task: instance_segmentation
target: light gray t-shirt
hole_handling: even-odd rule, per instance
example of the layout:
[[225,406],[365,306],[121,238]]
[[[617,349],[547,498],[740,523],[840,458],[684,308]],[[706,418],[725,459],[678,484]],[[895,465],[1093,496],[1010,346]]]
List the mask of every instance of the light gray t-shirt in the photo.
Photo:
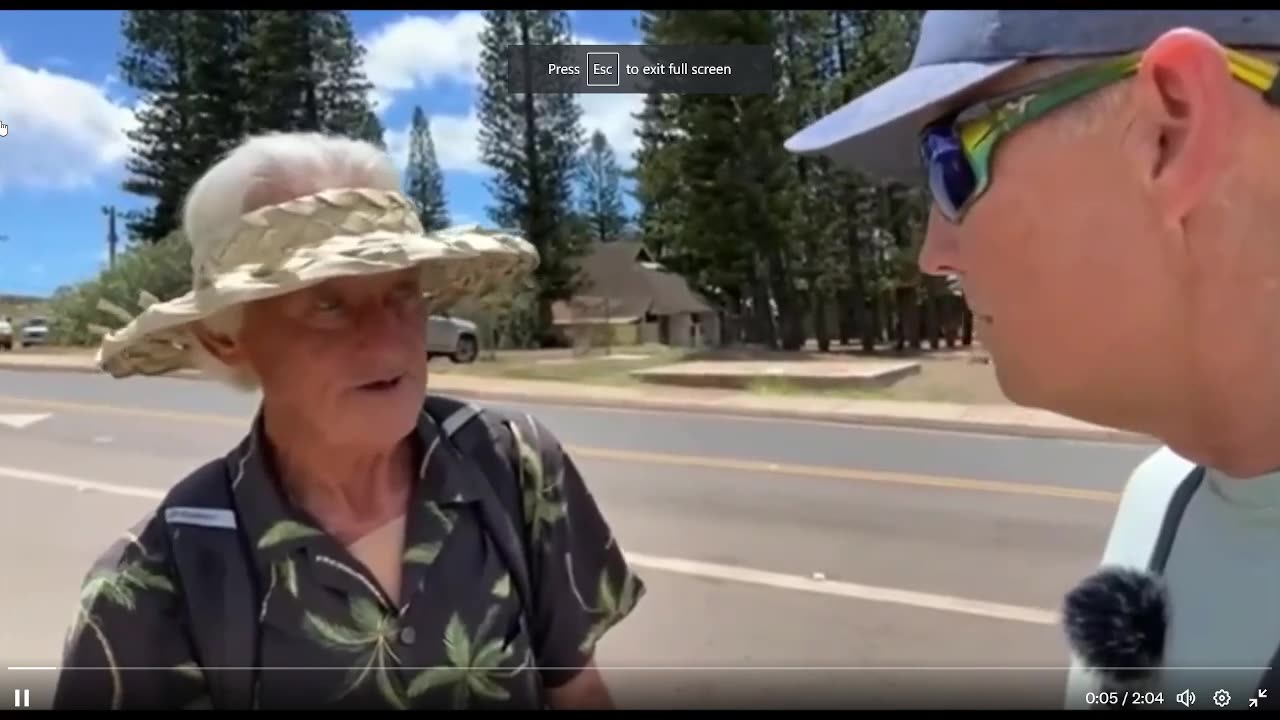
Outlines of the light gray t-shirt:
[[[1230,694],[1226,709],[1246,709],[1280,643],[1280,472],[1241,480],[1210,469],[1184,508],[1163,573],[1168,589],[1169,623],[1165,639],[1164,669],[1142,685],[1164,695],[1160,708],[1183,709],[1176,696],[1187,689],[1196,694],[1192,709],[1219,709],[1214,697],[1219,689]],[[1101,564],[1146,569],[1177,488],[1196,467],[1164,448],[1137,468],[1125,490]],[[1098,689],[1098,677],[1080,666],[1078,659],[1073,665],[1066,698],[1067,707],[1088,707],[1086,692]],[[1280,698],[1260,699],[1259,707],[1280,707]]]

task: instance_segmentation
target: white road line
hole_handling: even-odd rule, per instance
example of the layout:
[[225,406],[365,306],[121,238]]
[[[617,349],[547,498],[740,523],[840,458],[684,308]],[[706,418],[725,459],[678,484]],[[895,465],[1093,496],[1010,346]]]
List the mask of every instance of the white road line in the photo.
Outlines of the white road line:
[[0,414],[0,425],[4,425],[14,429],[20,430],[49,418],[51,414]]
[[968,599],[952,596],[829,580],[816,580],[801,576],[679,558],[661,557],[629,552],[625,555],[635,566],[678,574],[829,595],[874,602],[878,602],[1034,624],[1053,625],[1059,621],[1058,614],[1049,610]]
[[164,495],[163,490],[107,483],[42,472],[4,466],[0,466],[0,477],[71,488],[81,492],[90,490],[104,493],[156,500],[162,499]]
[[[806,577],[756,569],[678,558],[626,552],[628,560],[637,567],[675,574],[847,598],[1040,625],[1053,625],[1059,622],[1058,613],[1049,610],[892,588],[866,585],[834,580],[817,580]],[[94,481],[44,472],[0,466],[0,477],[75,489],[154,500],[160,500],[164,494],[162,490]]]

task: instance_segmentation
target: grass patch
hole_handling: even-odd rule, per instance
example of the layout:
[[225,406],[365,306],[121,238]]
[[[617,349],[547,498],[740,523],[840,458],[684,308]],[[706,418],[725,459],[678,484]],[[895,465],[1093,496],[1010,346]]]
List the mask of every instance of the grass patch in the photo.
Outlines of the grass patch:
[[610,356],[598,351],[586,356],[576,356],[568,351],[499,351],[496,360],[481,359],[469,365],[453,365],[446,360],[432,363],[431,371],[447,374],[460,374],[528,380],[545,380],[607,385],[633,385],[641,383],[629,374],[634,371],[678,362],[686,355],[683,350],[668,348],[625,347],[616,349]]
[[853,399],[890,399],[887,393],[892,389],[861,389],[851,388],[845,389],[823,388],[817,388],[783,378],[762,377],[749,382],[745,389],[749,392],[762,395],[789,396],[808,396],[835,397]]
[[847,398],[851,400],[885,400],[971,404],[1010,404],[999,387],[992,366],[956,361],[922,362],[920,373],[902,379],[888,387],[871,389],[824,389],[807,387],[784,378],[761,378],[751,383],[747,388],[749,392],[767,395]]

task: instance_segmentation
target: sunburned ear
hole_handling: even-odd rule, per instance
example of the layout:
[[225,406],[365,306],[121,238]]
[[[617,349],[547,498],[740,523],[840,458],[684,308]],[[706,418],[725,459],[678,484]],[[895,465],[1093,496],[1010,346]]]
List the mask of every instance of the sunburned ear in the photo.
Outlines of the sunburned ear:
[[1155,41],[1143,54],[1135,84],[1135,98],[1143,136],[1152,146],[1145,157],[1150,161],[1146,171],[1168,222],[1180,222],[1202,199],[1226,165],[1233,122],[1231,105],[1233,82],[1224,49],[1211,37],[1195,30],[1181,29],[1168,32]]

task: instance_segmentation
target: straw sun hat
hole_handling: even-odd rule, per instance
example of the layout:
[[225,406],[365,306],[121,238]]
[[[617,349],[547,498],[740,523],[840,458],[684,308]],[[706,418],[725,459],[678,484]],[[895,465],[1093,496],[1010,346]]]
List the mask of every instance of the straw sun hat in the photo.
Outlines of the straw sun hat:
[[99,367],[118,379],[132,375],[160,375],[192,366],[192,347],[197,342],[190,325],[234,306],[292,292],[337,277],[377,274],[419,266],[430,309],[437,313],[465,297],[481,297],[503,289],[538,266],[538,253],[531,244],[515,235],[468,226],[425,234],[412,202],[397,192],[359,188],[328,190],[255,210],[242,216],[235,231],[224,241],[203,244],[191,237],[193,291],[164,303],[144,291],[140,297],[142,312],[135,317],[106,301],[98,306],[128,324],[117,330],[94,326],[104,337],[95,359]]

